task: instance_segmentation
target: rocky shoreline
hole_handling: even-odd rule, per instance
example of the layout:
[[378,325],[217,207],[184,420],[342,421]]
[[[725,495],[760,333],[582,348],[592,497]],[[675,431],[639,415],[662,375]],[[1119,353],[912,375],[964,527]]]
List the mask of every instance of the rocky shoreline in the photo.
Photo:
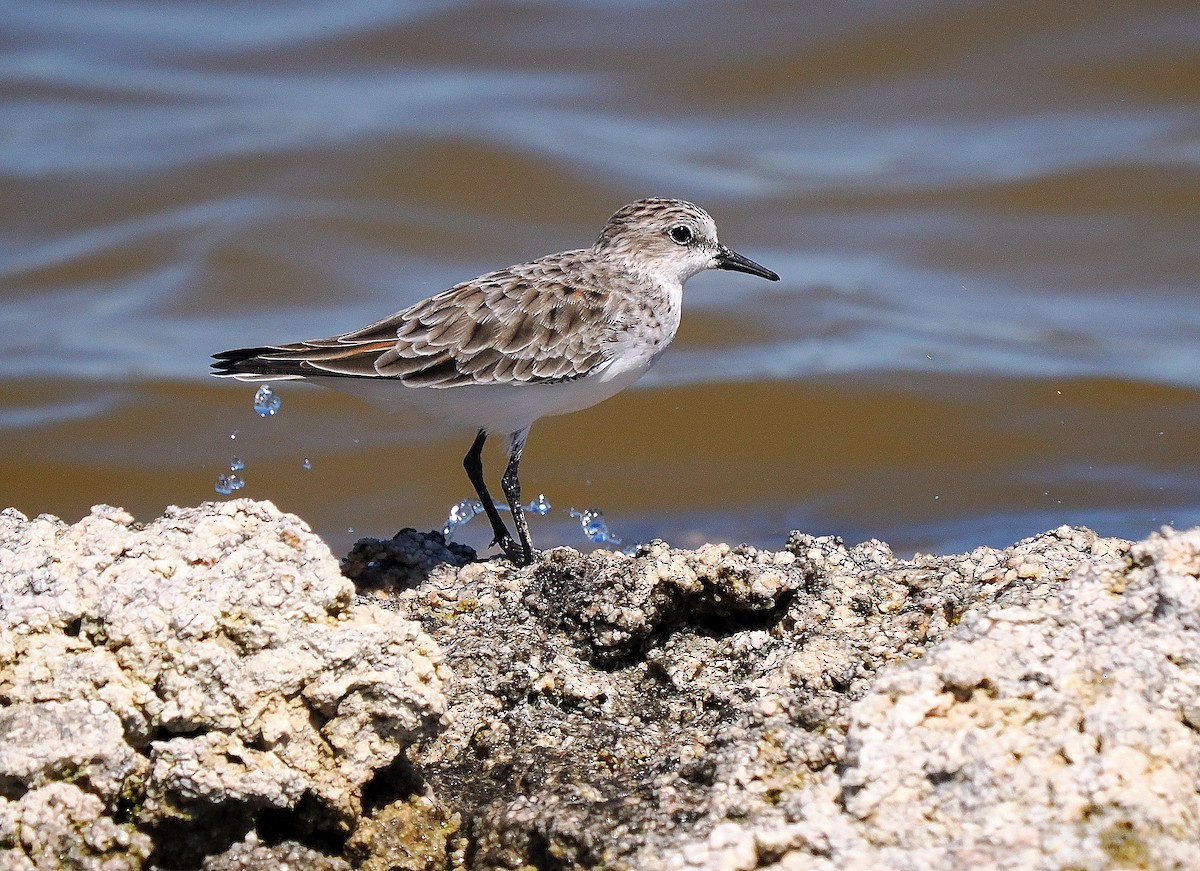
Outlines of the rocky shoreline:
[[98,507],[78,524],[0,512],[0,868],[678,869],[1194,868],[1200,843],[1200,531],[1161,531],[1136,544],[1065,526],[1007,548],[899,561],[881,541],[855,545],[793,533],[780,551],[710,545],[689,552],[653,542],[632,555],[555,549],[523,570],[409,530],[390,541],[364,540],[340,563],[301,520],[261,501],[237,500],[169,511],[144,527],[118,508]]

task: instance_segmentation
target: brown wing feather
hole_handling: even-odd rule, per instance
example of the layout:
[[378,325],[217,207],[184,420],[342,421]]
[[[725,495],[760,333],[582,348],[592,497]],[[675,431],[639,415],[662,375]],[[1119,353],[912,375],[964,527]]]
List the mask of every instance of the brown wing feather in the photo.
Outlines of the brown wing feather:
[[448,289],[384,320],[336,337],[238,352],[218,365],[228,374],[327,375],[394,378],[413,386],[451,387],[465,384],[554,382],[583,376],[608,360],[603,350],[616,315],[610,295],[594,288],[606,286],[605,276],[590,272],[567,275],[562,254],[492,273]]
[[446,386],[462,383],[532,383],[563,380],[582,376],[607,360],[603,351],[614,316],[609,295],[599,292],[582,293],[577,286],[605,286],[601,276],[567,276],[560,267],[561,256],[553,262],[539,261],[483,276],[413,306],[393,319],[396,341],[371,364],[380,375],[408,381],[425,367],[429,358],[454,361],[458,375],[443,382]]

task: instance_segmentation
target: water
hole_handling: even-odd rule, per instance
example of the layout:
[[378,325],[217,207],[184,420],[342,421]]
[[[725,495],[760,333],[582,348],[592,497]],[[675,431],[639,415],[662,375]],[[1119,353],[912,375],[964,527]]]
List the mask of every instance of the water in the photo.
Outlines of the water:
[[[606,546],[616,546],[622,544],[622,539],[614,535],[609,529],[602,512],[598,509],[585,509],[581,511],[571,507],[567,512],[568,517],[577,519],[584,538],[592,544]],[[483,503],[476,499],[464,499],[457,502],[450,508],[442,532],[447,541],[451,540],[476,517],[484,513]],[[549,515],[552,510],[552,506],[543,493],[527,505],[523,506],[526,512],[543,517]],[[499,511],[508,511],[508,505],[496,505]]]
[[245,487],[245,480],[235,473],[223,474],[218,475],[214,489],[218,494],[228,496]]
[[447,542],[452,539],[457,530],[465,526],[470,520],[484,512],[483,502],[475,499],[464,499],[454,504],[449,511],[442,532]]
[[[454,504],[450,509],[445,523],[442,530],[443,536],[448,540],[452,540],[458,530],[464,527],[474,518],[484,513],[483,503],[476,499],[462,499]],[[539,516],[547,516],[553,508],[547,499],[544,494],[539,494],[535,499],[523,507],[526,512]],[[496,504],[496,509],[506,512],[510,510],[507,505]]]
[[274,393],[273,388],[264,384],[258,388],[254,396],[253,408],[260,417],[270,417],[278,413],[282,404],[281,397]]
[[245,470],[245,463],[240,457],[234,456],[228,461],[229,472],[218,475],[214,488],[215,492],[220,495],[229,496],[241,490],[247,485],[243,476],[238,474]]
[[[645,194],[691,197],[715,214],[724,241],[784,276],[777,285],[726,272],[689,282],[679,339],[639,387],[593,409],[535,424],[522,463],[522,482],[566,505],[601,505],[621,538],[691,545],[710,539],[781,546],[789,530],[888,540],[899,551],[1005,543],[1063,523],[1087,523],[1107,534],[1142,535],[1163,523],[1200,524],[1200,293],[1200,75],[1200,9],[1168,1],[1082,6],[1010,2],[879,4],[391,4],[305,0],[287,5],[92,3],[8,4],[0,69],[0,202],[7,217],[0,237],[0,504],[77,519],[95,502],[123,504],[141,519],[210,497],[229,460],[229,434],[253,471],[253,494],[300,514],[343,553],[355,534],[387,536],[402,526],[437,527],[466,485],[460,463],[474,433],[419,430],[337,394],[283,383],[287,413],[261,418],[248,407],[253,387],[207,377],[208,354],[229,348],[328,335],[360,326],[483,271],[590,241],[613,209]],[[538,522],[538,546],[579,542],[579,520],[560,513]],[[504,457],[488,455],[489,480],[498,479]]]
[[601,511],[597,509],[585,509],[581,511],[571,508],[568,513],[570,517],[579,519],[582,531],[586,539],[594,544],[609,545],[618,545],[622,543],[622,539],[612,534]]

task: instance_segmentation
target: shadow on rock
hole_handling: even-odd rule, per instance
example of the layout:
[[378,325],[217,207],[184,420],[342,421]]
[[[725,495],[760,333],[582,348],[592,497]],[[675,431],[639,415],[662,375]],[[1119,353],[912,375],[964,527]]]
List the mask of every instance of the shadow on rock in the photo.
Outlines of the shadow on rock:
[[411,528],[405,528],[396,533],[391,540],[364,538],[358,540],[341,562],[342,573],[354,583],[359,593],[373,593],[394,592],[416,587],[425,581],[433,570],[440,566],[460,568],[479,559],[475,550],[469,546],[446,540],[442,533],[435,531],[421,533]]

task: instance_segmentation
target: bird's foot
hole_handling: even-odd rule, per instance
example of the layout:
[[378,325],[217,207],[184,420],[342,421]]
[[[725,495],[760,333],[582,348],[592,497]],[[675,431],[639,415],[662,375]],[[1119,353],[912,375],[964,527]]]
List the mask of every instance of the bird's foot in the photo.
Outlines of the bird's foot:
[[531,549],[527,550],[516,544],[511,550],[505,550],[505,555],[516,567],[521,568],[527,567],[535,562],[540,553],[539,551]]
[[509,561],[519,568],[526,567],[535,561],[540,552],[531,547],[527,548],[509,536],[506,536],[502,539],[493,539],[491,544],[499,547]]

